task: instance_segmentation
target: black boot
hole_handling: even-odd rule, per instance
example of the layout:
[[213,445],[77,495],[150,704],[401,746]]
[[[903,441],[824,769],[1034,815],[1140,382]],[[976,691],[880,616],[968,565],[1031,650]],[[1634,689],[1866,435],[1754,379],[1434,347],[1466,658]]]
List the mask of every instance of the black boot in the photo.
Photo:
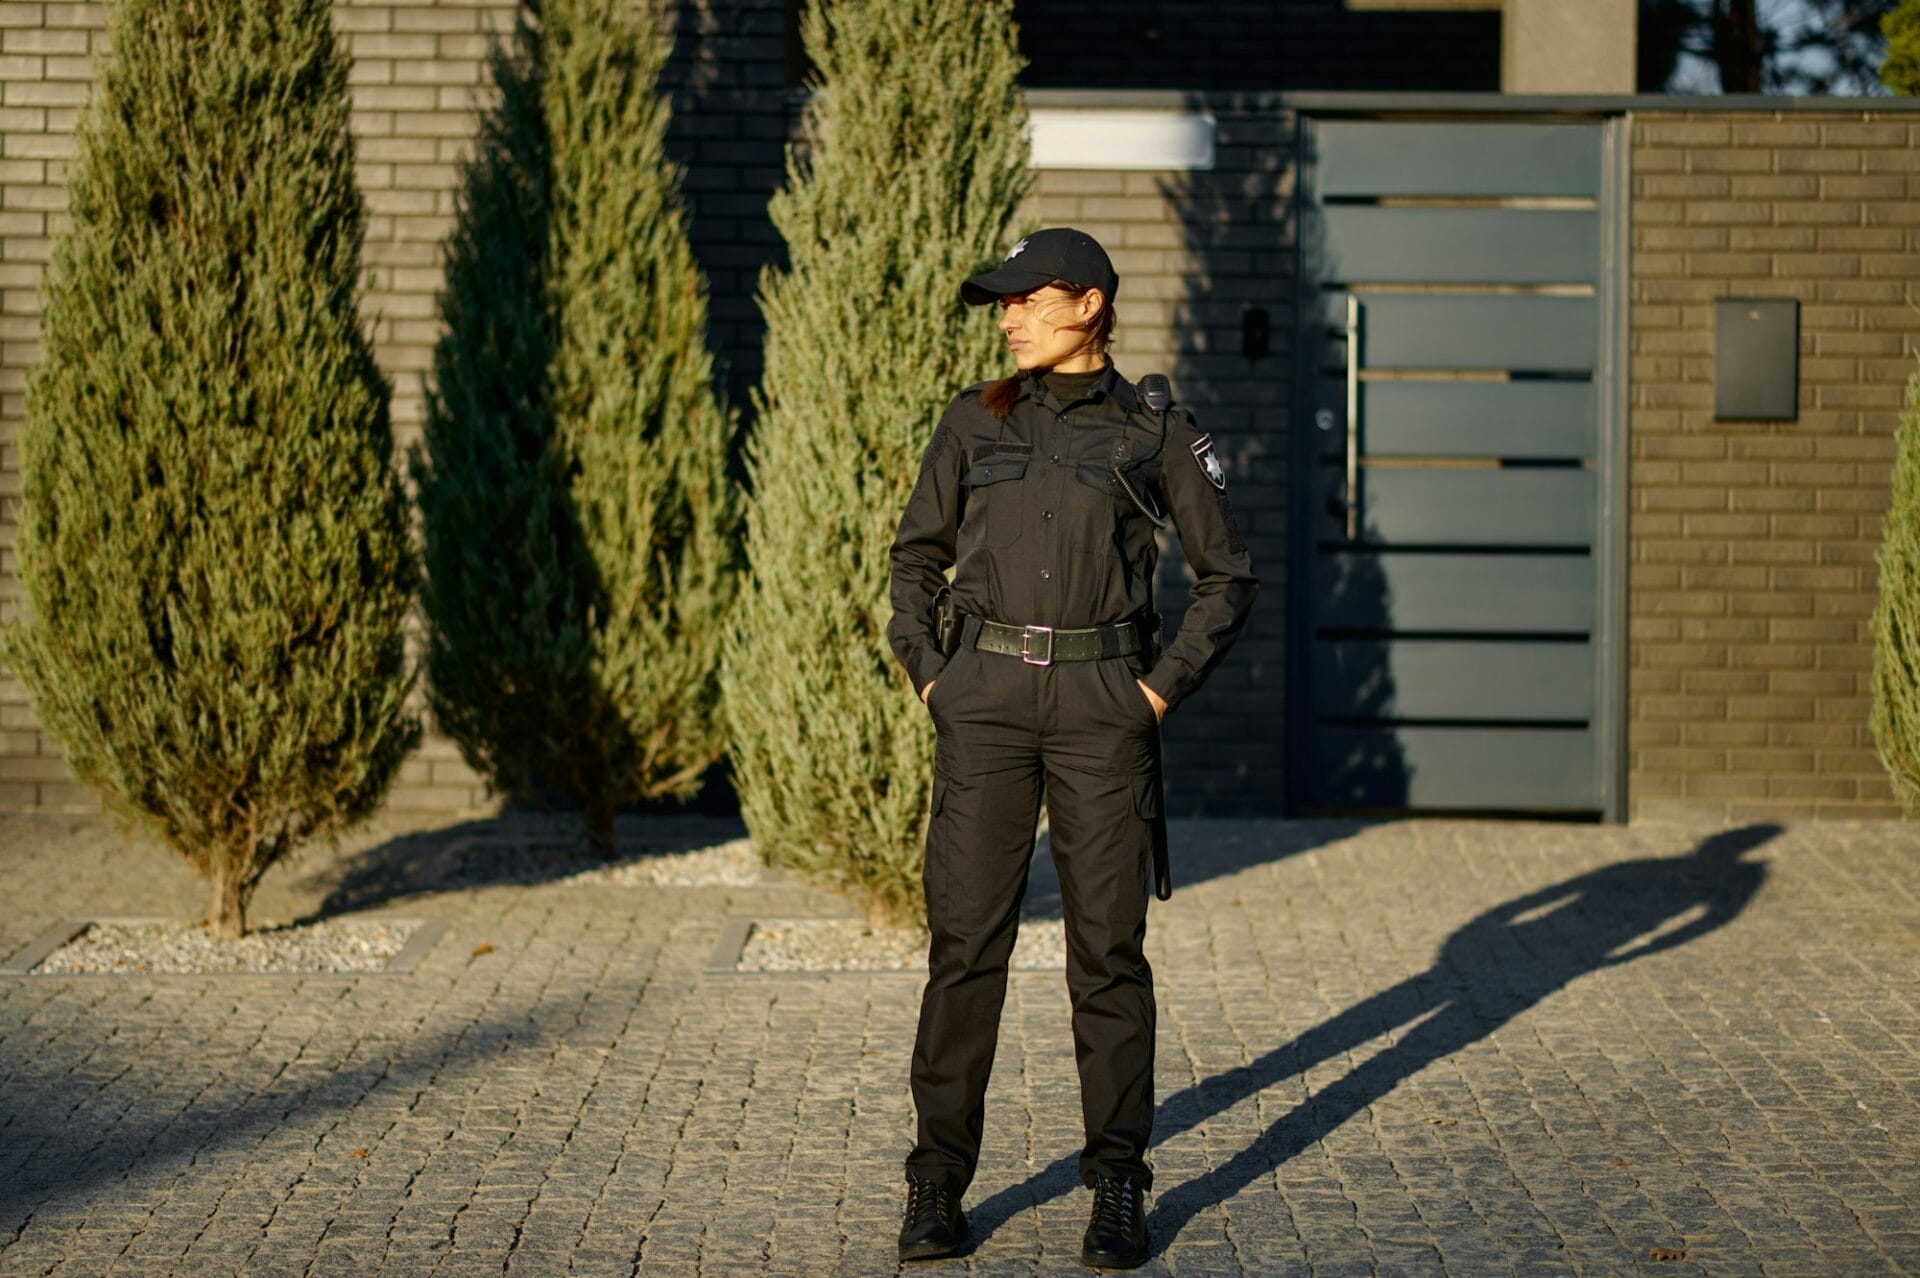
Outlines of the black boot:
[[1104,1269],[1131,1269],[1142,1265],[1149,1255],[1142,1191],[1131,1179],[1105,1176],[1096,1178],[1091,1219],[1083,1243],[1082,1262],[1090,1267]]
[[954,1255],[965,1241],[967,1234],[967,1221],[961,1206],[961,1194],[943,1189],[934,1181],[908,1175],[908,1192],[899,1239],[899,1258],[904,1261],[942,1258]]

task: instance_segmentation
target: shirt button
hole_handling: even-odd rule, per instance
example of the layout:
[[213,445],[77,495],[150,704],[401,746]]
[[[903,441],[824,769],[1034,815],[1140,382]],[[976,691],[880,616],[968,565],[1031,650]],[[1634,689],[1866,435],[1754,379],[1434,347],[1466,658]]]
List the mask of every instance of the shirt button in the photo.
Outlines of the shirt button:
[[1057,464],[1060,459],[1058,454],[1053,454],[1051,457],[1051,462]]
[[1054,519],[1054,513],[1050,511],[1043,512],[1043,517],[1048,520]]
[[1049,580],[1051,575],[1049,569],[1043,569],[1040,574],[1040,575],[1043,580]]

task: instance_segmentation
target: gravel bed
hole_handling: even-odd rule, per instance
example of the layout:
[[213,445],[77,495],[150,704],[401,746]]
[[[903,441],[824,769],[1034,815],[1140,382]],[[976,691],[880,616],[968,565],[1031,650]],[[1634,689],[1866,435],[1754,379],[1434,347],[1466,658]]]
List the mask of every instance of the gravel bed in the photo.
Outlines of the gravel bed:
[[354,920],[328,920],[306,925],[266,928],[234,941],[216,940],[198,923],[91,923],[82,933],[52,953],[32,970],[34,974],[356,973],[380,971],[402,948],[419,923]]
[[[751,928],[736,970],[749,972],[896,971],[923,969],[927,958],[927,933],[919,927],[873,928],[858,918],[757,921]],[[1043,970],[1064,968],[1064,924],[1056,919],[1023,921],[1011,960],[1014,970]]]
[[714,845],[682,851],[655,853],[611,865],[596,865],[568,875],[559,881],[569,885],[586,886],[750,887],[763,882],[763,868],[748,838],[737,838]]

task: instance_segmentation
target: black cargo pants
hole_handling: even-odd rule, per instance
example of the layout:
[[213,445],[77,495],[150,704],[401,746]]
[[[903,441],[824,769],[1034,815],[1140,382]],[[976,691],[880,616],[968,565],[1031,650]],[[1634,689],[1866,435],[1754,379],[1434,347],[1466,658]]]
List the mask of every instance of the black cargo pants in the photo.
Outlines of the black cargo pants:
[[1141,656],[1030,666],[1019,657],[961,648],[942,669],[928,700],[939,738],[924,872],[932,950],[910,1074],[919,1127],[907,1170],[961,1192],[974,1175],[982,1137],[985,1097],[1044,784],[1065,920],[1068,981],[1085,1132],[1080,1175],[1130,1176],[1143,1187],[1151,1186],[1145,1158],[1152,1126],[1155,1002],[1143,947],[1155,829],[1161,818],[1159,731],[1153,708],[1136,682]]

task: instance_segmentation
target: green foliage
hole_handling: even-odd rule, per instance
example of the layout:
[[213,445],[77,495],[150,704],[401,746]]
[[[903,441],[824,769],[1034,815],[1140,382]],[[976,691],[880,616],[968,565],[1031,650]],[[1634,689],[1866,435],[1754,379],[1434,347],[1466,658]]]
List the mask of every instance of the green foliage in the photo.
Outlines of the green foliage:
[[525,794],[553,790],[585,809],[594,845],[610,853],[615,808],[636,799],[690,795],[724,748],[717,683],[723,629],[737,583],[737,502],[725,470],[734,425],[714,392],[705,287],[687,239],[677,171],[664,154],[669,110],[656,85],[671,48],[657,0],[636,16],[630,0],[548,0],[523,12],[512,49],[495,49],[492,71],[500,93],[464,177],[458,226],[448,246],[444,338],[437,347],[424,454],[414,456],[426,534],[429,698],[438,723],[497,789]]
[[1877,560],[1879,568],[1878,598],[1871,622],[1873,641],[1871,726],[1880,757],[1898,797],[1909,810],[1920,806],[1920,371],[1908,377],[1905,408],[1895,432],[1896,452],[1891,479],[1890,501]]
[[808,7],[802,36],[819,78],[770,215],[788,245],[789,266],[763,275],[759,300],[769,328],[749,461],[753,493],[748,516],[749,581],[728,653],[727,697],[736,782],[745,818],[763,857],[858,894],[876,917],[921,915],[921,834],[930,797],[932,738],[928,718],[886,648],[888,548],[934,426],[950,395],[1003,363],[1004,345],[986,316],[963,310],[958,282],[999,256],[1024,188],[1028,146],[1024,105],[1015,83],[1020,67],[1007,0],[840,0]]
[[1763,0],[1638,0],[1637,85],[1641,92],[1760,92],[1790,96],[1871,94],[1876,91],[1875,71],[1884,53],[1880,21],[1901,0]]
[[1905,96],[1920,95],[1920,0],[1900,0],[1900,7],[1881,18],[1879,26],[1886,42],[1886,53],[1879,69],[1879,80],[1893,93]]
[[417,577],[389,432],[388,390],[360,326],[359,257],[364,221],[348,127],[347,58],[332,34],[328,0],[122,0],[109,8],[113,55],[82,124],[69,187],[73,228],[56,247],[46,293],[43,359],[31,376],[21,446],[26,493],[18,552],[29,616],[6,634],[6,655],[30,691],[39,723],[60,740],[76,773],[190,861],[212,884],[211,922],[221,935],[240,935],[251,892],[267,868],[301,841],[332,832],[374,810],[419,731],[402,707],[412,681],[402,631]]

